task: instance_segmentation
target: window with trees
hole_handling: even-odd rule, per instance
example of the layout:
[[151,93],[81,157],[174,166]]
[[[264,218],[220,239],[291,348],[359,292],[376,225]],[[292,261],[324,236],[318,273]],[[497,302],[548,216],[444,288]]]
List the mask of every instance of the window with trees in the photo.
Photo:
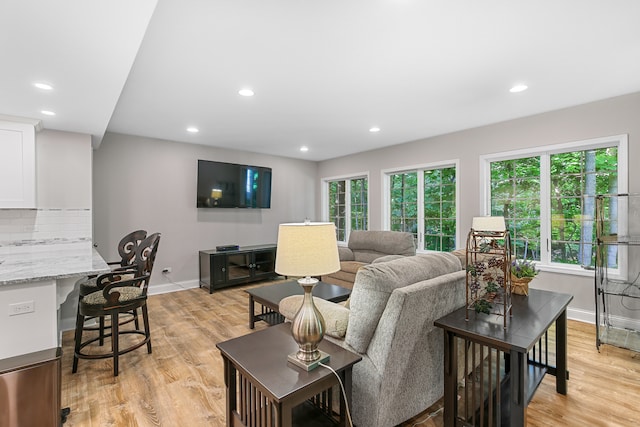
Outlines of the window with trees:
[[403,231],[413,233],[418,250],[450,251],[456,249],[457,212],[456,208],[457,186],[455,165],[439,166],[419,168],[407,171],[387,172],[386,176],[388,180],[388,229],[394,231]]
[[325,180],[327,199],[326,205],[328,220],[336,224],[337,236],[337,240],[343,242],[347,241],[351,230],[368,230],[368,181],[367,177],[357,177],[353,178]]
[[487,214],[504,216],[511,236],[515,257],[533,259],[543,265],[579,268],[579,266],[591,267],[595,265],[594,243],[595,239],[595,196],[599,194],[613,194],[626,191],[626,164],[627,142],[626,135],[545,147],[538,149],[483,157],[487,184]]

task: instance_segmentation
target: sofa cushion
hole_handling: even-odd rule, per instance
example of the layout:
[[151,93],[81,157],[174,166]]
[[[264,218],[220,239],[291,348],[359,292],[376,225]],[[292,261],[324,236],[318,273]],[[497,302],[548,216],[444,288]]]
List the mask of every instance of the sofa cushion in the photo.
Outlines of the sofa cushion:
[[[349,320],[349,309],[343,305],[334,303],[315,297],[314,298],[314,303],[324,318],[325,324],[325,334],[340,339],[344,338],[347,328]],[[288,320],[293,320],[302,303],[303,295],[294,295],[282,299],[279,304],[279,312]]]
[[358,271],[349,302],[350,310],[349,325],[345,338],[345,342],[359,353],[365,353],[391,294],[395,289],[450,273],[460,271],[462,267],[458,258],[450,253],[431,253],[405,257],[388,262],[366,265]]
[[341,265],[341,270],[332,274],[336,276],[341,272],[351,273],[351,274],[355,275],[359,269],[365,265],[367,265],[365,263],[354,261],[343,261],[339,264]]
[[372,255],[377,254],[377,257],[387,254],[403,255],[408,256],[415,255],[415,243],[412,234],[407,232],[379,231],[369,231],[355,230],[350,233],[349,238],[348,247],[354,252],[355,260],[370,263],[373,259],[358,259],[358,251],[364,257],[368,258],[368,255]]

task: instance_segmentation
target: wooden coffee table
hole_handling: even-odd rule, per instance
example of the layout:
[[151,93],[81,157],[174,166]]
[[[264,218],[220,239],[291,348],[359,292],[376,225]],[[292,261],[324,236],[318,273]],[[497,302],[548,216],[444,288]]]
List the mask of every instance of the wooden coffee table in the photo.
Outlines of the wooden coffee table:
[[340,420],[335,419],[331,405],[332,399],[331,394],[338,381],[335,375],[328,369],[321,366],[308,372],[297,367],[287,361],[287,356],[299,348],[291,336],[290,325],[285,323],[217,344],[223,358],[226,393],[226,426],[267,426],[280,427],[303,426],[325,426],[339,424],[344,426],[346,422],[346,408],[351,398],[351,377],[353,365],[361,360],[360,356],[326,340],[320,343],[319,348],[330,355],[330,360],[326,364],[336,371],[345,387],[346,401],[340,392]]
[[[303,288],[295,281],[288,282],[251,289],[245,290],[249,295],[249,328],[253,329],[256,321],[262,320],[272,325],[284,322],[283,316],[279,313],[279,303],[283,298],[294,295],[303,295]],[[345,301],[350,296],[351,290],[346,288],[331,284],[322,282],[318,282],[313,291],[313,296],[330,301],[335,302]],[[261,303],[261,307],[260,313],[255,314],[255,302]]]

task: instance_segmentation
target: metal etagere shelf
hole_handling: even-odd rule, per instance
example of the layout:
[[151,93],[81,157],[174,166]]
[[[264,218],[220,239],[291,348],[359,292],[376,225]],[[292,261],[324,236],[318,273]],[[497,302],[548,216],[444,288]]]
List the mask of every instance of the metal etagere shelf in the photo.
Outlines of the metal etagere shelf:
[[503,316],[503,326],[507,328],[507,319],[512,313],[512,303],[510,267],[511,263],[511,252],[510,235],[508,231],[480,231],[471,229],[467,238],[466,261],[466,320],[469,320],[469,312],[473,311],[490,315]]
[[640,318],[640,194],[613,194],[595,196],[596,245],[595,298],[596,318],[596,344],[598,351],[603,343],[640,352]]

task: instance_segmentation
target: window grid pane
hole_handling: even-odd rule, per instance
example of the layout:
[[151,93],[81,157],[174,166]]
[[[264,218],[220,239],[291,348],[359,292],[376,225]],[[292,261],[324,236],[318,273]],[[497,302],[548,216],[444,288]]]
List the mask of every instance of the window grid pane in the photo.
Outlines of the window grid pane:
[[350,214],[351,222],[351,230],[368,230],[368,211],[367,188],[368,184],[366,178],[352,179],[350,183],[351,195],[351,210]]
[[391,231],[404,231],[412,233],[416,242],[418,238],[417,203],[417,171],[404,173],[390,175],[391,192],[390,197],[391,204],[390,215],[390,227]]
[[338,241],[346,241],[345,216],[346,205],[345,207],[346,196],[345,192],[346,188],[346,184],[345,180],[341,180],[337,181],[332,181],[328,183],[329,187],[329,218],[336,226],[336,236]]
[[504,216],[507,227],[510,231],[512,245],[516,258],[525,258],[540,261],[540,157],[529,157],[526,158],[491,162],[491,216]]
[[455,249],[456,222],[456,208],[455,204],[456,196],[455,192],[456,186],[455,167],[430,170],[424,170],[424,244],[423,249],[427,250],[442,251],[451,251]]
[[594,219],[596,194],[617,194],[617,147],[602,148],[550,155],[550,178],[551,192],[550,196],[551,218],[551,261],[558,263],[591,266],[595,266],[595,252],[593,244],[595,237],[595,228]]
[[[543,214],[540,210],[541,179],[549,183],[549,213],[544,215],[548,222],[549,236],[545,236],[545,243],[549,238],[550,262],[555,263],[590,266],[595,266],[595,250],[593,244],[595,237],[594,213],[595,209],[595,196],[599,194],[616,194],[618,190],[618,146],[591,149],[544,155],[548,159],[549,176],[540,176],[541,156],[490,162],[491,215],[504,216],[511,235],[516,257],[540,260],[541,222]],[[617,224],[617,217],[612,219],[612,224]],[[616,253],[613,262],[617,263]]]

